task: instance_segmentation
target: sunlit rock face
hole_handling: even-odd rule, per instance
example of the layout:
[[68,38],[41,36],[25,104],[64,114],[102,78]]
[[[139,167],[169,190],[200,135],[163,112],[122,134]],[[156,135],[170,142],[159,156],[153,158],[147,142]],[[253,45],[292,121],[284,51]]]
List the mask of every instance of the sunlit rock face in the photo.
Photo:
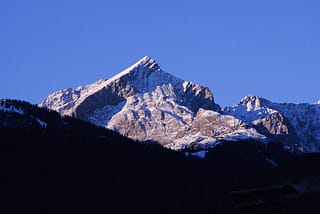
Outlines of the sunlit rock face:
[[320,151],[320,106],[315,104],[314,105],[305,103],[300,104],[288,103],[275,103],[260,97],[250,95],[243,98],[240,103],[232,107],[227,107],[223,109],[223,113],[226,114],[232,115],[252,126],[260,133],[266,136],[270,140],[280,142],[287,146],[295,147],[301,151],[309,152]]
[[208,88],[176,77],[162,70],[158,63],[153,59],[146,56],[120,73],[108,79],[102,79],[92,84],[74,89],[70,88],[51,93],[39,106],[57,111],[62,115],[73,116],[100,126],[114,130],[130,138],[141,141],[156,141],[168,148],[178,150],[186,148],[203,148],[212,147],[224,141],[235,141],[245,139],[253,139],[265,143],[273,140],[291,148],[296,148],[306,152],[319,151],[320,139],[320,105],[280,103],[274,103],[257,96],[246,96],[235,106],[222,109],[215,102],[213,94]]

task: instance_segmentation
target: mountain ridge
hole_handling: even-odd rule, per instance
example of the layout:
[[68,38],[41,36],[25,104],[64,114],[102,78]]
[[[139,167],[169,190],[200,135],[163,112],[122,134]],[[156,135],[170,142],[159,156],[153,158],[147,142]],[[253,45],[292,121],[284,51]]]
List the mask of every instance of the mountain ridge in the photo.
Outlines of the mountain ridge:
[[[316,131],[320,130],[319,105],[275,103],[261,97],[250,95],[246,96],[235,106],[222,108],[215,102],[213,94],[209,88],[178,78],[162,70],[157,62],[146,55],[127,69],[108,79],[102,79],[90,85],[79,87],[75,89],[65,89],[49,95],[39,106],[58,111],[62,115],[69,115],[116,131],[132,139],[142,141],[156,141],[168,148],[177,150],[189,148],[204,148],[215,146],[224,141],[236,141],[240,139],[254,139],[262,142],[275,141],[279,142],[293,151],[310,152],[319,151],[320,145],[320,137]],[[309,117],[296,117],[295,113],[304,114],[308,113]],[[312,124],[306,128],[303,123]],[[317,113],[311,116],[309,112]]]

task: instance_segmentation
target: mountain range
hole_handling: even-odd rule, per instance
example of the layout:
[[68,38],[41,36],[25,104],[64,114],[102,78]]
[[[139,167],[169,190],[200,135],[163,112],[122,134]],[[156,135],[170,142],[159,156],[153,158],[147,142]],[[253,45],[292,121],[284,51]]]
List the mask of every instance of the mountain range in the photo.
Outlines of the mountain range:
[[[275,173],[279,171],[290,178],[303,171],[302,178],[310,176],[319,163],[317,159],[306,156],[296,164],[293,154],[283,150],[278,144],[270,143],[265,145],[256,141],[244,140],[222,144],[207,149],[203,158],[193,157],[195,153],[191,151],[178,152],[155,143],[142,143],[131,140],[115,132],[72,117],[59,115],[56,111],[40,108],[25,101],[11,100],[0,100],[0,168],[1,172],[0,181],[0,213],[126,213],[130,212],[143,213],[238,213],[238,204],[229,193],[233,189],[246,189],[248,184],[267,188],[275,183],[281,183],[274,196],[263,200],[272,200],[272,206],[276,204],[277,209],[293,210],[297,200],[286,199],[286,204],[277,205],[279,196],[287,193],[283,187],[282,175]],[[300,207],[304,208],[312,203],[303,203],[304,197],[297,195]],[[312,184],[306,191],[314,190],[317,185]],[[256,201],[255,195],[251,200]],[[294,190],[296,186],[289,186]]]
[[209,89],[200,85],[180,79],[162,70],[156,61],[147,56],[112,78],[100,80],[90,85],[58,91],[50,95],[40,105],[33,105],[25,101],[0,99],[0,195],[1,213],[145,213],[317,213],[320,194],[320,159],[319,150],[319,104],[276,103],[257,96],[246,96],[237,105],[222,108],[215,102],[213,94]]
[[92,84],[79,87],[75,89],[67,88],[51,94],[38,106],[56,111],[62,115],[72,116],[115,131],[134,140],[158,142],[165,147],[175,150],[182,150],[186,149],[201,150],[216,146],[223,142],[246,140],[255,140],[263,143],[276,142],[281,143],[285,149],[294,152],[320,152],[320,108],[319,101],[315,104],[276,103],[257,96],[250,95],[245,97],[235,106],[222,108],[215,102],[213,94],[210,89],[189,81],[185,81],[162,70],[156,60],[146,56],[120,73],[108,79],[102,79]]

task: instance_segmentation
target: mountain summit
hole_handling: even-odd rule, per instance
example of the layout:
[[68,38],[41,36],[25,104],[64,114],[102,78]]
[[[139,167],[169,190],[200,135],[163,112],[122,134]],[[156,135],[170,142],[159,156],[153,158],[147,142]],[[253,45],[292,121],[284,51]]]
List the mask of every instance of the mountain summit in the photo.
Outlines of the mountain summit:
[[194,83],[182,80],[162,70],[155,60],[146,56],[141,59],[123,71],[109,79],[102,79],[90,85],[85,86],[81,86],[75,89],[66,89],[55,92],[47,97],[39,106],[58,111],[60,114],[72,116],[88,121],[97,125],[109,128],[133,139],[143,141],[155,141],[173,149],[182,149],[180,148],[214,145],[222,140],[232,140],[240,138],[265,138],[253,129],[246,129],[245,125],[239,120],[232,116],[228,116],[222,115],[220,106],[215,103],[212,92],[207,88]]
[[65,89],[50,94],[39,106],[57,111],[62,115],[73,116],[100,126],[115,130],[123,135],[139,141],[155,141],[169,148],[177,150],[188,148],[201,149],[214,146],[224,141],[235,141],[243,139],[253,139],[265,143],[271,141],[280,143],[292,151],[307,152],[320,151],[320,105],[281,103],[274,103],[266,99],[257,96],[249,95],[243,98],[237,105],[222,109],[215,103],[213,94],[208,88],[176,77],[162,70],[158,63],[152,58],[146,56],[118,74],[108,79],[102,79],[92,84],[74,89]]
[[289,103],[276,103],[260,97],[251,95],[248,95],[241,100],[240,103],[232,107],[227,107],[222,110],[224,114],[232,115],[237,118],[245,122],[249,127],[253,127],[260,133],[266,136],[270,140],[276,142],[280,142],[290,149],[306,152],[316,152],[320,151],[320,136],[319,132],[320,128],[320,105],[303,103],[299,104]]

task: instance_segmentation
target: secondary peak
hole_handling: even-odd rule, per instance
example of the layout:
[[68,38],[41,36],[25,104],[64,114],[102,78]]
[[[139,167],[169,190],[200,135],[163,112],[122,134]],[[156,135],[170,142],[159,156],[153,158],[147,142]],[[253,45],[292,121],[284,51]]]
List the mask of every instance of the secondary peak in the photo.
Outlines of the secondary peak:
[[137,62],[136,65],[141,66],[148,68],[156,69],[160,68],[157,62],[152,58],[148,56],[145,56]]

